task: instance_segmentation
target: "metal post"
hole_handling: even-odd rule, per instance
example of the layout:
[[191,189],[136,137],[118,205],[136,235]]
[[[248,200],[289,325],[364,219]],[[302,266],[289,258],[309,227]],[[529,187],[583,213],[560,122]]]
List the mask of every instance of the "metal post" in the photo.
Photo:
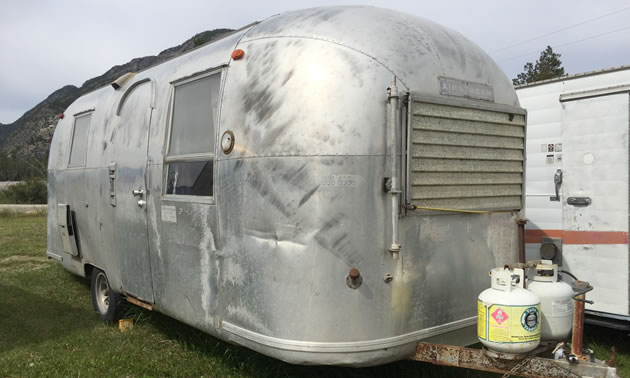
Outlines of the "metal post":
[[518,229],[519,247],[519,263],[526,263],[525,242],[525,225],[528,221],[525,219],[521,219],[517,220]]
[[585,294],[582,294],[575,297],[578,299],[574,301],[574,308],[572,336],[571,353],[579,358],[582,356],[583,332],[584,326]]
[[397,132],[400,121],[398,104],[399,100],[398,90],[396,84],[396,77],[394,76],[389,92],[388,99],[390,105],[391,113],[390,111],[389,134],[388,143],[391,156],[391,188],[390,192],[392,200],[392,241],[389,249],[396,258],[401,247],[399,243],[398,236],[399,204],[399,198],[400,192],[397,159]]
[[593,304],[595,302],[585,299],[585,294],[594,289],[587,281],[581,281],[576,279],[572,284],[572,288],[575,293],[573,297],[574,305],[573,326],[572,333],[571,354],[575,356],[579,359],[582,357],[582,353],[584,324],[584,319],[585,303]]

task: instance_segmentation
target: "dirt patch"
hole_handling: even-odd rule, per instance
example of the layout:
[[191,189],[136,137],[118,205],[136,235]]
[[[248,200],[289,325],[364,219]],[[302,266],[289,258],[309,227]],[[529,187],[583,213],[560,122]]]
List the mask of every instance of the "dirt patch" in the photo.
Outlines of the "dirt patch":
[[45,268],[49,266],[49,262],[45,258],[39,257],[24,256],[16,255],[1,259],[0,260],[0,273],[7,272],[15,273],[16,272],[21,272],[37,270]]

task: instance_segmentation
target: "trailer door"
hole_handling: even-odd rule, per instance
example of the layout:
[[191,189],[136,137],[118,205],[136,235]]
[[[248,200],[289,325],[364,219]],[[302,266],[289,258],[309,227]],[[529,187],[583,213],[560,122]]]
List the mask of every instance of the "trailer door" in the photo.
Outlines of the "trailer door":
[[149,254],[147,219],[147,150],[151,115],[152,111],[151,104],[153,85],[151,81],[147,79],[135,83],[128,88],[123,96],[117,109],[118,125],[112,139],[113,146],[115,153],[109,170],[111,186],[110,201],[114,208],[114,213],[116,248],[119,252],[119,261],[123,290],[132,295],[148,302],[153,302],[153,296]]
[[587,310],[598,311],[620,315],[628,315],[628,284],[629,270],[628,247],[629,185],[628,178],[629,102],[628,93],[602,95],[595,92],[578,94],[561,95],[563,144],[555,146],[555,153],[563,162],[562,192],[563,224],[563,253],[564,268],[583,280],[590,282],[595,289],[586,296],[594,301],[594,305],[587,305]]

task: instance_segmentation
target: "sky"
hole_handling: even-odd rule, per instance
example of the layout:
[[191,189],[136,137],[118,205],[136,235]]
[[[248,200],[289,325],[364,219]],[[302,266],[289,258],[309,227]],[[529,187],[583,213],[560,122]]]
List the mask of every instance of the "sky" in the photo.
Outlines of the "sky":
[[71,0],[0,0],[0,123],[11,123],[54,91],[69,83],[79,87],[88,79],[102,74],[112,66],[122,64],[136,57],[155,55],[165,49],[179,44],[199,32],[219,28],[237,28],[282,12],[316,6],[361,4],[393,9],[429,19],[458,31],[476,43],[493,57],[509,78],[515,77],[527,62],[534,62],[548,44],[560,54],[566,73],[573,74],[630,64],[630,2],[623,0],[594,1],[590,0],[541,0],[519,1],[497,0],[407,1],[385,0],[302,1],[298,0],[228,1],[180,0],[176,1],[144,0],[77,1]]

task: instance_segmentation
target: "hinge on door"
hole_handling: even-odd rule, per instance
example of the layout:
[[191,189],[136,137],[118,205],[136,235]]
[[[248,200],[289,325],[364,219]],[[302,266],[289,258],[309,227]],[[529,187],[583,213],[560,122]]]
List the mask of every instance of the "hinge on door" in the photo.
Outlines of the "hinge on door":
[[117,164],[115,163],[110,163],[108,170],[109,186],[109,190],[110,204],[115,207],[116,205],[116,174]]

